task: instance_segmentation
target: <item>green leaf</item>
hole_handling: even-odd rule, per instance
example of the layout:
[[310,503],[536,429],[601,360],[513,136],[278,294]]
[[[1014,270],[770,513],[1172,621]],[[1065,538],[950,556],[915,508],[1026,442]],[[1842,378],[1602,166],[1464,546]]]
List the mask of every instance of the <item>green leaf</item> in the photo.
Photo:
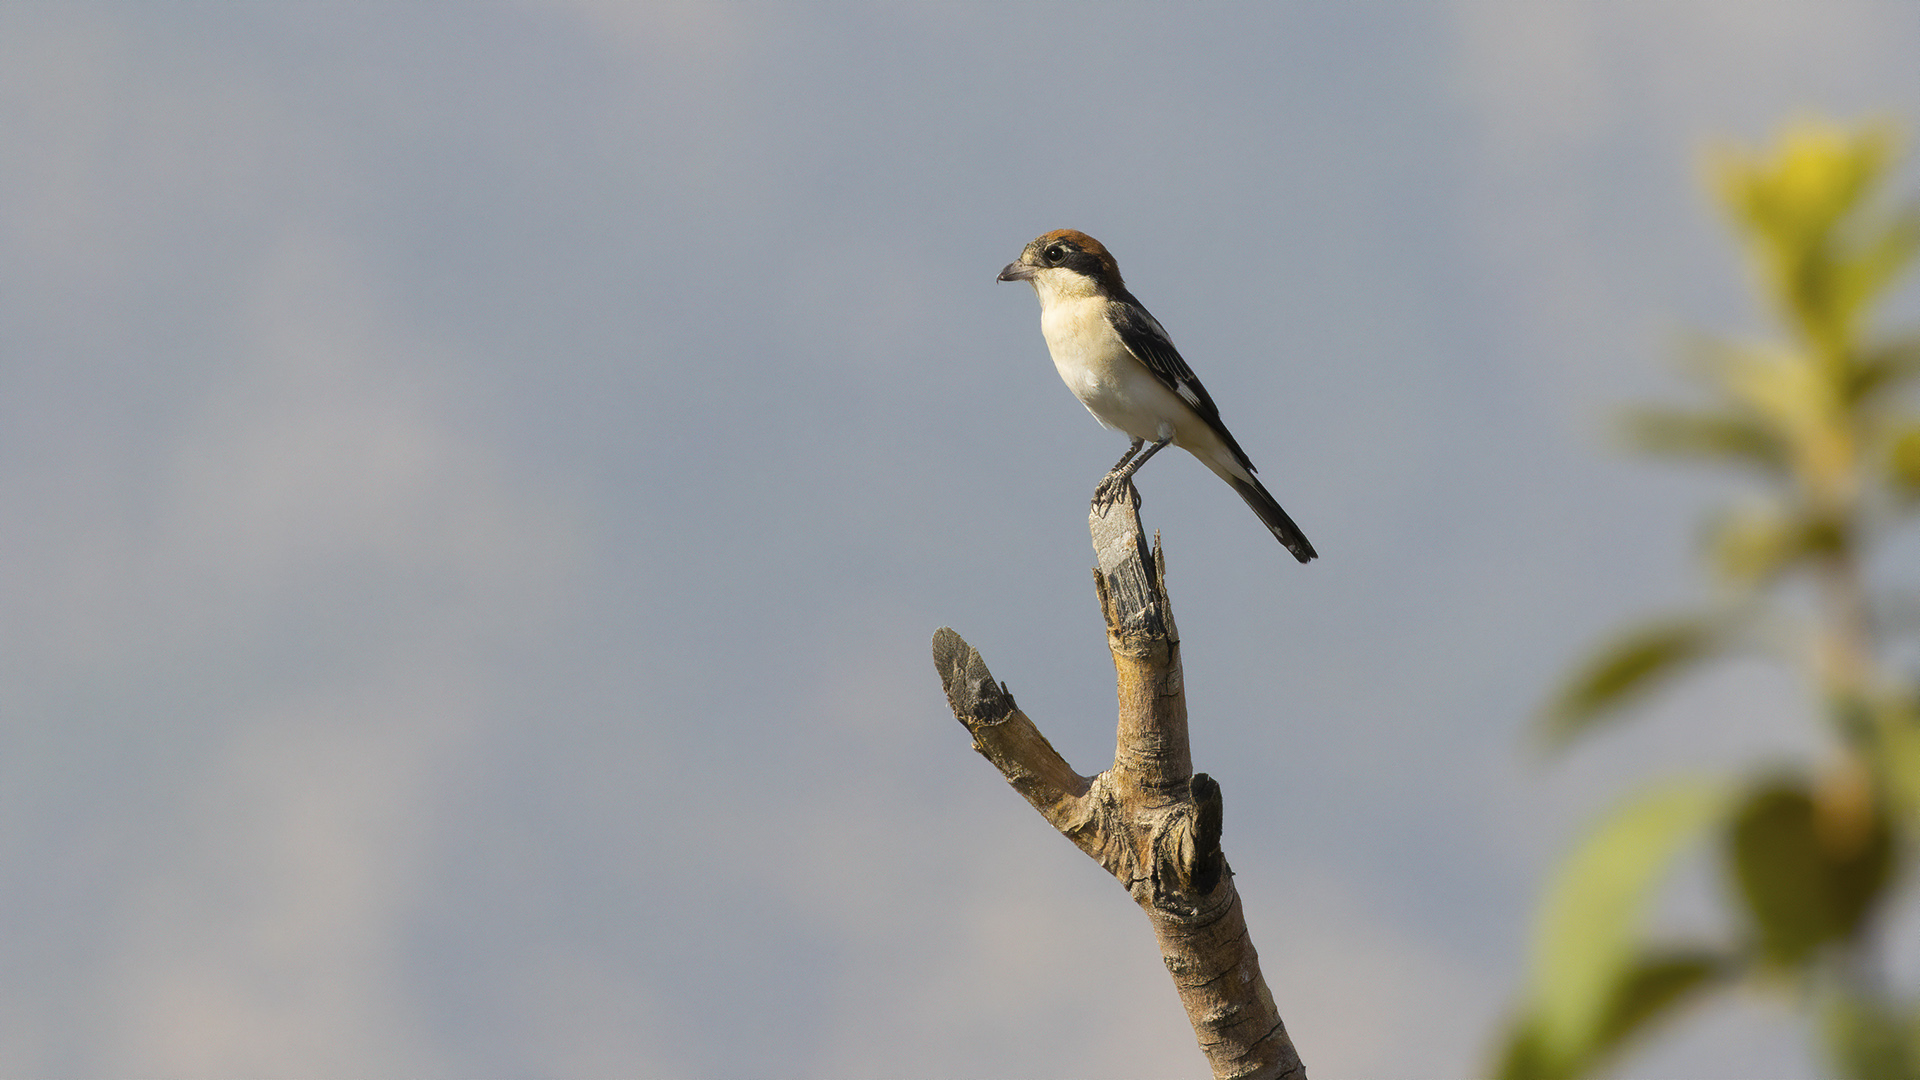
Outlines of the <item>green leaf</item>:
[[1826,995],[1821,1008],[1822,1033],[1836,1074],[1865,1080],[1907,1080],[1920,1075],[1920,1008],[1854,993],[1836,992]]
[[1499,1040],[1498,1049],[1491,1075],[1501,1080],[1567,1080],[1570,1074],[1553,1071],[1556,1063],[1547,1061],[1541,1046],[1539,1022],[1536,1014],[1529,1012],[1511,1018]]
[[1899,390],[1920,371],[1920,334],[1908,333],[1865,349],[1855,362],[1848,391],[1849,400],[1859,405],[1871,405],[1882,396]]
[[1723,512],[1709,527],[1707,547],[1711,563],[1727,580],[1745,587],[1767,583],[1791,566],[1798,557],[1819,549],[1814,532],[1806,523],[1778,505],[1758,504]]
[[1714,162],[1714,184],[1763,266],[1769,297],[1785,321],[1828,357],[1844,355],[1857,333],[1858,312],[1896,277],[1911,256],[1911,239],[1898,215],[1877,231],[1860,223],[1859,215],[1886,175],[1898,144],[1892,127],[1886,124],[1849,128],[1824,120],[1804,119],[1784,127],[1773,148],[1757,153],[1739,150],[1721,152]]
[[1773,147],[1757,152],[1736,148],[1723,148],[1712,158],[1713,179],[1723,202],[1755,238],[1783,251],[1807,247],[1826,233],[1859,203],[1892,159],[1896,141],[1891,127],[1882,124],[1856,131],[1828,120],[1806,117],[1784,126]]
[[1687,1001],[1734,971],[1736,966],[1729,958],[1710,950],[1658,950],[1643,954],[1620,976],[1595,1043],[1595,1065],[1615,1054],[1637,1035],[1683,1006]]
[[1735,341],[1695,334],[1682,338],[1679,360],[1682,370],[1718,394],[1723,394],[1736,410],[1732,415],[1746,418],[1780,443],[1783,454],[1785,440],[1806,411],[1807,380],[1818,375],[1805,350],[1793,344],[1771,341]]
[[1880,774],[1882,785],[1893,808],[1906,822],[1904,829],[1912,836],[1920,836],[1920,699],[1910,692],[1881,700],[1876,710],[1872,759]]
[[1833,811],[1822,821],[1813,798],[1802,782],[1778,778],[1748,791],[1732,819],[1727,850],[1730,871],[1754,925],[1763,959],[1777,968],[1790,969],[1806,963],[1821,946],[1852,937],[1883,890],[1892,868],[1893,840],[1881,815],[1872,814],[1862,823],[1840,822]]
[[1870,234],[1847,255],[1841,269],[1843,293],[1841,299],[1847,306],[1850,314],[1867,308],[1909,269],[1920,246],[1920,209],[1906,207],[1874,226],[1869,226]]
[[1900,427],[1891,437],[1887,464],[1889,483],[1902,495],[1911,498],[1920,498],[1920,421],[1910,421]]
[[1533,1059],[1554,1075],[1595,1060],[1706,978],[1707,972],[1666,960],[1641,960],[1635,942],[1652,889],[1662,879],[1677,852],[1722,818],[1727,801],[1720,787],[1698,782],[1671,782],[1646,791],[1616,808],[1572,853],[1551,881],[1535,928],[1532,971]]
[[1736,966],[1728,957],[1706,950],[1663,950],[1644,953],[1617,972],[1600,1024],[1580,1055],[1574,1058],[1551,1057],[1542,1039],[1542,1028],[1537,1011],[1525,1013],[1507,1028],[1494,1074],[1507,1080],[1565,1080],[1592,1073],[1620,1054],[1629,1044],[1733,972]]
[[1696,663],[1723,651],[1731,643],[1731,621],[1719,613],[1668,618],[1638,627],[1602,647],[1564,685],[1546,711],[1543,730],[1551,745],[1560,746],[1591,729],[1595,724],[1660,683],[1671,679]]
[[1735,413],[1642,406],[1628,413],[1625,423],[1627,440],[1638,450],[1655,456],[1682,458],[1755,467],[1770,475],[1784,475],[1788,469],[1788,452],[1776,432],[1752,416]]
[[1726,370],[1722,388],[1779,434],[1784,448],[1792,444],[1792,455],[1798,459],[1808,451],[1802,443],[1813,433],[1827,429],[1839,414],[1837,404],[1844,398],[1846,386],[1806,351],[1780,350],[1769,360],[1756,354],[1751,362]]

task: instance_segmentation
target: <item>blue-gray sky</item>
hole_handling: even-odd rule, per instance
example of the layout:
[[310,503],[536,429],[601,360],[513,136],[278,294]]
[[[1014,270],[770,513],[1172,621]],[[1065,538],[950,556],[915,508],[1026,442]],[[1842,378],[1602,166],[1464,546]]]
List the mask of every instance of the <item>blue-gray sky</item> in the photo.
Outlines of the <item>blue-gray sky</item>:
[[[1203,1067],[1143,919],[1120,890],[1008,790],[947,713],[927,652],[934,628],[956,627],[1082,772],[1110,754],[1113,689],[1088,568],[1085,498],[1125,442],[1090,420],[1050,369],[1029,290],[992,279],[1034,234],[1074,226],[1106,241],[1324,559],[1299,568],[1223,484],[1172,452],[1142,474],[1146,521],[1165,537],[1200,766],[1225,785],[1228,846],[1269,980],[1311,1072],[1324,1076],[1470,1073],[1519,981],[1527,921],[1541,875],[1588,818],[1639,777],[1746,763],[1810,744],[1790,681],[1736,669],[1660,700],[1645,723],[1558,763],[1525,752],[1525,724],[1565,665],[1620,619],[1697,599],[1693,522],[1722,485],[1624,461],[1607,440],[1619,404],[1680,389],[1667,358],[1680,328],[1756,329],[1733,249],[1697,184],[1703,144],[1762,137],[1795,112],[1914,119],[1920,8],[1894,3],[1275,5],[639,5],[532,1],[478,5],[10,3],[0,7],[0,479],[0,1071],[10,1075],[1193,1075]],[[1636,1063],[1649,1074],[1809,1076],[1818,1070],[1782,1006],[1758,997],[1705,1013]],[[1705,922],[1712,888],[1700,874],[1671,917]]]

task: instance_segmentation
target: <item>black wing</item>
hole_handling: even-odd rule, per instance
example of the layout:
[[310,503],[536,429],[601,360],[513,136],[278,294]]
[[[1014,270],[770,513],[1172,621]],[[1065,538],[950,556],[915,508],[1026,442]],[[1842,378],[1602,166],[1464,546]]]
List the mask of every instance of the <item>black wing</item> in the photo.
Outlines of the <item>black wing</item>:
[[1111,301],[1110,317],[1125,346],[1165,385],[1183,400],[1207,423],[1229,448],[1242,466],[1252,472],[1254,467],[1244,452],[1224,426],[1214,401],[1176,349],[1163,327],[1130,295],[1126,300]]

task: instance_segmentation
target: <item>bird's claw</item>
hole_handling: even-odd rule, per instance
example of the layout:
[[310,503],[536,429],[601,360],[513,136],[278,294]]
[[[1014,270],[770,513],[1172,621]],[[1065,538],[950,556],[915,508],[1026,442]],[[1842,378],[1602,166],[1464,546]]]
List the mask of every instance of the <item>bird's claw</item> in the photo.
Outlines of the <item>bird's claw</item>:
[[1092,504],[1097,511],[1104,511],[1110,507],[1132,488],[1131,476],[1115,471],[1107,474],[1097,486],[1093,495]]

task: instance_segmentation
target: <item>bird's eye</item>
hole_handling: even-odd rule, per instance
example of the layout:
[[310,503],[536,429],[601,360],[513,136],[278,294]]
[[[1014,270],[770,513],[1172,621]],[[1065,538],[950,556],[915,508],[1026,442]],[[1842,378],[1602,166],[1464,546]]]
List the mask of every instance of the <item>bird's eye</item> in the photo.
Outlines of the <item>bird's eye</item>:
[[1043,258],[1050,263],[1058,263],[1064,260],[1067,254],[1067,250],[1064,245],[1056,244],[1047,248],[1043,253]]

